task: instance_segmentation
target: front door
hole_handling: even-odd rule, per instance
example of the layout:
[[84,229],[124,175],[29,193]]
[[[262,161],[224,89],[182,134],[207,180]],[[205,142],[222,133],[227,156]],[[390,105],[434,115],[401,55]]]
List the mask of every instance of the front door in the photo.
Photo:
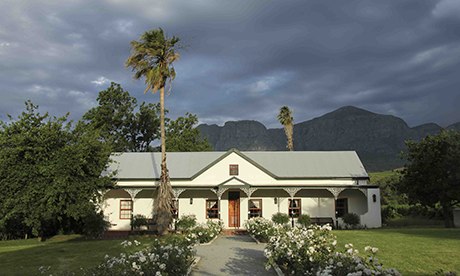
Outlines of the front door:
[[240,193],[237,191],[230,191],[228,195],[228,199],[229,222],[229,227],[240,227]]

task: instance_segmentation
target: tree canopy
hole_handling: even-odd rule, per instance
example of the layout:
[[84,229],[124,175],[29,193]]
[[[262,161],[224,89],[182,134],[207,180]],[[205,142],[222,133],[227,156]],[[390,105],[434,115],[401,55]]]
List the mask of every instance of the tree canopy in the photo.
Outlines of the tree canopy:
[[286,106],[284,106],[280,108],[280,112],[277,116],[277,118],[282,125],[283,125],[287,140],[287,147],[290,151],[294,151],[293,138],[293,132],[294,120],[292,115],[292,111]]
[[159,138],[159,127],[160,123],[159,114],[159,104],[148,104],[143,102],[139,107],[136,98],[132,97],[129,92],[125,90],[118,84],[112,82],[109,88],[100,92],[97,98],[99,105],[91,109],[83,115],[83,123],[87,125],[89,130],[98,132],[102,140],[108,143],[111,147],[113,151],[122,152],[153,151],[151,144],[154,140]]
[[201,137],[198,129],[194,127],[198,122],[197,116],[186,112],[186,117],[180,117],[173,121],[169,120],[166,125],[166,150],[170,152],[180,152],[203,151],[208,151],[212,150],[212,148],[208,141],[202,138]]
[[0,195],[0,234],[7,237],[16,237],[28,234],[44,237],[54,234],[59,230],[79,229],[85,218],[94,215],[101,197],[101,193],[112,184],[109,176],[101,176],[102,171],[106,168],[110,152],[110,148],[103,142],[98,139],[98,135],[72,128],[66,116],[58,118],[38,113],[37,106],[27,101],[25,111],[16,119],[10,118],[10,123],[1,122],[0,135],[0,184],[2,191]]
[[414,203],[419,203],[429,206],[441,205],[446,227],[453,227],[453,207],[460,203],[460,132],[452,131],[442,131],[439,135],[428,136],[419,142],[411,141],[406,142],[408,150],[405,155],[408,161],[404,168],[402,181],[399,186],[401,191],[407,194],[409,200]]

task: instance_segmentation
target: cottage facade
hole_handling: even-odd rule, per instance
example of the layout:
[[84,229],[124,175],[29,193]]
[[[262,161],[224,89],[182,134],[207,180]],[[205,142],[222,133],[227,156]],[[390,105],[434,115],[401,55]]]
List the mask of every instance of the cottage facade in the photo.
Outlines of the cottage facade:
[[[259,216],[270,219],[273,214],[279,212],[288,214],[295,219],[300,214],[307,214],[313,218],[331,219],[340,224],[342,216],[346,213],[355,213],[360,216],[362,225],[371,228],[381,226],[380,202],[380,192],[378,187],[369,184],[369,177],[355,151],[307,152],[243,152],[233,149],[226,152],[176,152],[167,154],[167,162],[174,194],[174,212],[177,217],[192,214],[196,216],[198,222],[204,222],[209,219],[222,219],[225,228],[243,228],[246,219]],[[160,173],[161,153],[114,153],[112,157],[111,171],[116,172],[116,187],[105,194],[102,206],[105,215],[111,223],[111,230],[125,231],[130,229],[131,215],[141,214],[147,217],[152,217],[153,203],[159,182]]]

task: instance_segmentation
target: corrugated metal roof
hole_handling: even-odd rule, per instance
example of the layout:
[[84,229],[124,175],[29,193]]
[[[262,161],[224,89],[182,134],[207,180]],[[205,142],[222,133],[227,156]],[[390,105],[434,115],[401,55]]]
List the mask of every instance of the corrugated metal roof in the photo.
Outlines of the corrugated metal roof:
[[[191,178],[195,176],[204,169],[210,166],[232,152],[240,155],[256,166],[279,178],[311,178],[344,177],[368,177],[363,165],[354,151],[305,151],[283,152],[279,151],[265,152],[259,152],[231,150],[227,152],[175,152],[167,153],[167,163],[171,179],[187,178]],[[112,156],[113,163],[109,166],[109,171],[117,170],[117,179],[158,179],[160,175],[161,153],[114,153]]]

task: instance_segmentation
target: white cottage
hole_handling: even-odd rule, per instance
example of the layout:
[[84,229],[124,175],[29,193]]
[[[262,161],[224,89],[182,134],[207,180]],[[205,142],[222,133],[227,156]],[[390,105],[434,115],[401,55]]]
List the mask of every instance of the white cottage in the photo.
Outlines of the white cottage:
[[[172,152],[167,154],[167,162],[175,199],[175,216],[194,214],[200,223],[210,219],[222,219],[226,228],[242,228],[246,220],[252,217],[261,216],[270,219],[273,214],[279,212],[291,215],[307,214],[315,220],[340,222],[340,217],[347,213],[355,213],[361,216],[361,224],[371,228],[381,226],[380,199],[379,187],[369,184],[369,177],[355,151],[316,151],[270,152],[240,151],[233,149],[226,152]],[[153,202],[159,182],[160,173],[161,153],[116,153],[112,155],[113,162],[110,169],[116,172],[116,188],[107,192],[104,197],[103,209],[112,226],[110,230],[117,231],[130,230],[130,222],[132,215],[141,214],[152,218]]]

